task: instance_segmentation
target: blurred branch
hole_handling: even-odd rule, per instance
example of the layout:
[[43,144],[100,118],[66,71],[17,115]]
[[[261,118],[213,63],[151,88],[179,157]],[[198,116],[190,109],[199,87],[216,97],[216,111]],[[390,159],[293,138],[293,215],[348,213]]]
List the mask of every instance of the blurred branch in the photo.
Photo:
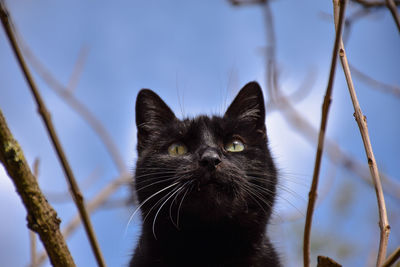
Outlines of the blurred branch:
[[350,69],[353,73],[359,80],[376,89],[385,93],[391,94],[396,97],[400,98],[400,86],[393,85],[387,84],[377,80],[362,72],[352,65],[350,63]]
[[85,228],[87,234],[94,253],[99,266],[105,266],[104,260],[98,245],[88,214],[84,205],[84,201],[83,196],[80,191],[75,178],[67,160],[51,120],[50,115],[43,101],[36,85],[23,57],[15,37],[12,20],[11,17],[2,2],[0,2],[1,10],[0,8],[2,22],[4,29],[12,47],[19,64],[29,85],[29,87],[37,103],[39,112],[42,117],[51,140],[55,148],[60,161],[63,167],[66,176],[69,183],[72,194],[73,194],[75,203],[83,220]]
[[388,256],[388,257],[382,265],[382,267],[389,267],[393,265],[400,257],[400,245],[392,254]]
[[37,248],[36,243],[36,233],[31,230],[29,230],[30,249],[30,253],[31,259],[30,267],[35,267],[37,266],[36,262],[37,262],[36,252]]
[[[287,121],[290,126],[295,128],[299,134],[300,134],[308,141],[313,144],[316,144],[317,136],[318,135],[317,131],[301,114],[285,96],[281,94],[276,101],[271,104],[270,112],[275,109],[281,111],[281,113]],[[340,146],[332,140],[328,138],[325,138],[326,154],[331,161],[337,165],[353,173],[369,184],[372,184],[370,177],[369,171],[363,163],[355,159],[354,156],[348,154],[340,148]],[[400,184],[394,180],[381,173],[382,182],[385,184],[385,191],[397,199],[400,199]]]
[[[353,28],[354,23],[363,18],[369,16],[373,16],[371,15],[377,16],[378,12],[374,12],[374,11],[379,8],[370,9],[372,8],[360,8],[355,11],[347,16],[344,23],[343,35],[342,36],[343,41],[345,44],[347,43]],[[333,15],[329,13],[320,11],[320,17],[323,19],[328,20],[330,23],[333,18]],[[384,9],[380,7],[386,7],[384,6],[380,6],[379,9],[381,10]]]
[[300,102],[304,99],[310,94],[315,83],[316,71],[311,69],[306,75],[304,79],[296,89],[295,91],[285,96],[281,91],[282,91],[279,85],[277,85],[276,95],[273,99],[269,98],[265,105],[268,106],[268,112],[273,112],[271,111],[280,110],[286,108],[286,105],[290,105],[290,103],[295,102]]
[[279,74],[277,69],[276,54],[276,38],[274,20],[270,5],[268,1],[264,4],[264,14],[265,19],[267,44],[266,51],[266,56],[267,64],[266,68],[267,88],[269,96],[272,101],[276,101],[279,88],[278,83],[279,78]]
[[[340,9],[339,20],[337,28],[332,56],[329,78],[322,108],[322,115],[319,134],[317,151],[316,154],[315,164],[312,182],[309,194],[309,200],[307,210],[306,220],[305,224],[303,248],[303,259],[305,267],[310,267],[310,237],[311,233],[312,217],[314,209],[317,196],[317,191],[321,161],[324,144],[325,135],[331,98],[336,66],[337,59],[343,26],[346,3],[346,0],[340,0]],[[338,0],[334,0],[334,5],[338,4]]]
[[259,4],[263,4],[267,2],[267,0],[228,0],[231,4],[237,6],[244,5]]
[[[46,192],[47,191],[44,192],[48,199],[53,203],[60,203],[64,202],[71,201],[71,195],[70,193],[66,191],[62,192]],[[100,170],[101,169],[97,168],[89,174],[89,176],[84,179],[81,183],[81,187],[83,191],[87,191],[92,185],[94,182],[100,178]]]
[[400,5],[400,1],[398,0],[391,0],[377,1],[357,0],[353,0],[353,2],[355,2],[361,5],[365,8],[378,8],[387,6],[386,7],[388,8],[392,15],[400,34],[400,17],[397,10],[397,6]]
[[[126,172],[126,167],[124,162],[115,144],[107,130],[91,111],[81,102],[73,95],[71,90],[61,84],[58,80],[54,78],[50,71],[45,67],[29,48],[29,47],[22,42],[22,49],[29,62],[30,62],[35,70],[42,78],[49,87],[56,92],[56,94],[60,97],[87,122],[98,135],[108,151],[120,174]],[[80,61],[78,58],[78,62]]]
[[398,13],[396,4],[394,0],[386,0],[386,4],[392,15],[400,34],[400,17]]
[[[340,22],[342,10],[342,6],[339,6],[340,3],[334,2],[334,13],[336,30],[340,37],[339,53],[341,62],[344,72],[355,113],[354,114],[356,120],[361,134],[364,145],[369,167],[376,193],[378,203],[379,213],[380,238],[380,242],[377,260],[377,266],[381,266],[385,259],[390,228],[388,221],[385,202],[380,178],[369,135],[366,119],[361,110],[353,83],[347,58],[343,42],[341,36],[340,29],[341,25]],[[340,9],[339,19],[338,17],[338,9]]]
[[[271,79],[277,81],[271,85],[275,86],[275,90],[268,87],[269,95],[277,95],[273,98],[270,98],[267,104],[269,113],[275,110],[282,112],[281,113],[287,121],[289,126],[293,127],[308,141],[314,145],[317,139],[318,133],[316,129],[312,125],[305,117],[301,116],[301,112],[295,109],[294,105],[289,101],[288,97],[283,94],[279,84],[278,77],[279,75],[274,62],[267,70],[267,77],[277,76]],[[370,185],[372,185],[369,173],[369,171],[364,164],[342,150],[340,146],[333,141],[327,138],[325,139],[326,151],[327,156],[332,162],[353,173]],[[380,175],[385,186],[385,191],[387,192],[397,199],[400,199],[400,184],[391,178],[383,174]],[[273,21],[272,14],[269,10],[266,9],[265,16],[267,35],[267,42],[270,46],[275,47],[275,37]],[[275,55],[276,51],[273,47],[271,50],[267,50],[267,55],[275,61]],[[268,9],[271,7],[267,6],[264,8]],[[329,17],[333,20],[333,15]]]
[[317,71],[314,69],[310,69],[302,82],[295,92],[289,95],[288,97],[291,102],[299,102],[306,98],[310,93],[312,88],[313,88],[316,80],[317,75]]
[[[361,5],[366,8],[372,8],[381,7],[385,7],[386,5],[385,1],[377,1],[359,0],[352,0],[352,1],[357,3]],[[395,1],[395,5],[400,5],[400,1],[398,0]]]
[[[84,46],[80,49],[78,56],[78,58],[73,69],[71,76],[67,85],[68,91],[71,94],[73,94],[77,86],[80,79],[81,73],[82,75],[84,65],[88,55],[89,50],[88,47]],[[24,48],[22,48],[23,52],[25,52]]]
[[[360,19],[365,17],[373,13],[371,10],[371,9],[366,8],[362,8],[354,12],[346,18],[343,31],[343,37],[344,43],[347,43],[353,28],[354,23]],[[332,20],[332,15],[330,15],[331,17]]]
[[[27,163],[22,150],[16,140],[14,139],[0,109],[0,160],[6,169],[9,176],[13,182],[20,197],[27,211],[28,228],[36,232],[39,236],[49,256],[53,266],[76,266],[63,237],[59,229],[60,220],[57,216],[56,212],[50,205],[45,198],[40,189],[35,176],[32,173]],[[0,16],[3,21],[5,14],[2,2],[0,2]]]
[[[87,204],[87,209],[90,214],[104,205],[112,194],[123,185],[131,182],[132,177],[128,174],[124,174],[119,177],[107,185],[91,200]],[[78,214],[73,217],[73,219],[66,224],[62,231],[63,235],[66,239],[77,229],[81,222],[81,218]],[[42,251],[44,252],[39,253],[37,262],[38,266],[44,263],[47,258],[46,252]]]
[[[125,174],[115,179],[110,183],[103,188],[92,200],[88,202],[87,206],[90,213],[94,211],[104,204],[113,193],[123,185],[131,182],[132,177],[128,174]],[[67,237],[80,225],[81,219],[77,214],[67,225],[62,231],[64,236]]]
[[127,202],[128,204],[127,198],[123,197],[121,197],[117,199],[109,199],[102,205],[102,209],[104,210],[108,209],[125,208],[127,207]]

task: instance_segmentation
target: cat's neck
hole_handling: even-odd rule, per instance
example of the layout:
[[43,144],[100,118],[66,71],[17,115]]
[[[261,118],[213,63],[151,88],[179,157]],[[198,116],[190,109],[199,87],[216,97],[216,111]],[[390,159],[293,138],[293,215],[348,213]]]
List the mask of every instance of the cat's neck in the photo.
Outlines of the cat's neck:
[[143,232],[141,242],[146,248],[151,249],[151,253],[155,258],[159,257],[162,261],[171,262],[171,266],[178,266],[187,264],[190,259],[194,262],[198,262],[200,266],[208,266],[210,259],[224,266],[228,266],[238,264],[238,261],[245,261],[237,266],[250,266],[251,259],[257,256],[258,251],[264,248],[267,241],[265,235],[265,224],[255,221],[251,221],[227,220],[219,222],[204,222],[196,220],[185,219],[182,223],[179,229],[170,222],[162,221],[153,228],[153,224],[147,224],[143,226]]

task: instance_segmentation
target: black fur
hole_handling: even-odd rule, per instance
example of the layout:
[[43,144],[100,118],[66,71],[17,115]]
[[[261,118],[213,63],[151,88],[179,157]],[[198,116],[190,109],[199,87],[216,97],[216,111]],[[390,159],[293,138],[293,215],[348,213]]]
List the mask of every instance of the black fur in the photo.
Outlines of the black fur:
[[[274,202],[277,180],[276,170],[267,145],[264,102],[260,86],[255,81],[244,86],[222,117],[199,116],[193,119],[179,120],[159,96],[150,90],[144,89],[139,92],[136,103],[136,121],[138,132],[138,158],[135,176],[135,186],[143,221],[141,235],[133,257],[130,263],[130,267],[169,266],[233,266],[237,267],[262,266],[280,266],[279,259],[266,234],[266,230]],[[177,156],[171,156],[168,152],[168,147],[174,143],[184,144],[187,148],[187,153]],[[225,145],[234,139],[242,141],[245,147],[241,152],[226,152]]]

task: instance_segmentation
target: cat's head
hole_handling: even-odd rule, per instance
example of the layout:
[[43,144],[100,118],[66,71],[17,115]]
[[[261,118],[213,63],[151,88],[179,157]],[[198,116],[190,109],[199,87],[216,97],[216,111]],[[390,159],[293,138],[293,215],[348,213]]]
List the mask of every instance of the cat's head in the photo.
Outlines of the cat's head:
[[199,116],[192,119],[179,120],[158,95],[150,90],[144,89],[139,92],[136,103],[136,117],[138,144],[138,157],[135,176],[135,187],[144,220],[148,215],[152,223],[157,216],[160,221],[167,220],[176,225],[186,216],[203,221],[221,220],[239,217],[244,214],[266,222],[270,215],[275,196],[276,172],[267,144],[264,101],[262,91],[257,82],[251,82],[244,86],[228,108],[223,116]]

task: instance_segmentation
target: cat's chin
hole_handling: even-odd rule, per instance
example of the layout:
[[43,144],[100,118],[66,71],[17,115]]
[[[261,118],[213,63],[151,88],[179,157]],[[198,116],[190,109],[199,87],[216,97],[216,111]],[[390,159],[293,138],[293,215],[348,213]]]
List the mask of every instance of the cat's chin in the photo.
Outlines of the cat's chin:
[[245,210],[245,205],[238,199],[236,197],[232,190],[228,190],[225,185],[213,182],[209,182],[207,183],[199,184],[199,186],[189,193],[182,207],[183,211],[183,214],[187,214],[203,221],[218,221],[234,217],[237,212],[242,209],[237,207],[242,206]]

